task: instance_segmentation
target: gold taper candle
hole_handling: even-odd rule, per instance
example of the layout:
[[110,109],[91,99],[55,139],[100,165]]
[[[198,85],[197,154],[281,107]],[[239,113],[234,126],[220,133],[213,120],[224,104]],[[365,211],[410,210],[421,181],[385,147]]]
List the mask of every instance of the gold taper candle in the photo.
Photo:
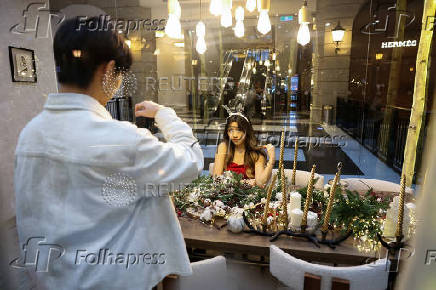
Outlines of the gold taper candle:
[[406,180],[405,175],[402,175],[401,180],[401,186],[399,195],[399,199],[398,218],[396,228],[396,237],[401,237],[403,234],[403,224],[404,210],[404,206],[405,188]]
[[273,231],[277,231],[277,210],[278,209],[274,208],[273,213],[273,219],[274,217],[273,222],[272,229]]
[[271,183],[268,189],[267,194],[265,206],[264,212],[262,220],[262,225],[266,225],[267,224],[267,220],[269,209],[269,205],[272,193],[272,190],[275,184],[277,178],[277,174],[275,174],[272,179]]
[[334,198],[337,186],[339,182],[341,172],[342,164],[343,163],[339,163],[338,166],[338,170],[333,181],[333,184],[331,185],[328,203],[326,211],[322,228],[322,232],[326,233],[328,231],[328,227],[331,213],[334,200]]
[[278,169],[280,173],[281,174],[280,170],[284,162],[284,145],[285,133],[283,130],[281,134],[280,147],[280,152],[279,161],[279,165]]
[[307,188],[307,192],[306,197],[303,214],[301,225],[302,227],[307,226],[307,216],[310,204],[311,204],[312,196],[314,182],[314,178],[316,166],[315,163],[312,168],[310,177]]
[[282,199],[282,223],[284,224],[285,230],[288,228],[288,217],[287,208],[288,200],[287,202],[286,183],[286,179],[284,171],[284,164],[282,164],[281,171],[281,179]]
[[293,166],[292,177],[291,184],[294,185],[296,184],[296,170],[297,166],[298,148],[298,137],[296,137],[294,148],[294,157]]

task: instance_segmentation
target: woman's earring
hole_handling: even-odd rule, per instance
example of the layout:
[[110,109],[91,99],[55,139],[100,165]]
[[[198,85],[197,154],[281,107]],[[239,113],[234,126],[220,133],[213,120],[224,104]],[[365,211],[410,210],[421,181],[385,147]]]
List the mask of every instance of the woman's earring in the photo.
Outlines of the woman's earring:
[[137,87],[137,80],[135,74],[133,73],[129,70],[126,70],[122,72],[122,82],[120,87],[118,91],[117,92],[117,97],[131,97],[135,94]]
[[103,91],[108,98],[112,98],[114,96],[118,89],[118,82],[121,75],[122,74],[117,74],[113,71],[106,71],[106,72],[103,77],[102,86]]
[[[106,72],[103,78],[103,83],[102,85],[104,93],[110,98],[114,97],[119,98],[126,96],[133,96],[136,91],[137,87],[137,80],[135,74],[128,70],[123,70],[116,74],[113,72]],[[118,88],[118,86],[120,79],[121,79],[121,84]]]

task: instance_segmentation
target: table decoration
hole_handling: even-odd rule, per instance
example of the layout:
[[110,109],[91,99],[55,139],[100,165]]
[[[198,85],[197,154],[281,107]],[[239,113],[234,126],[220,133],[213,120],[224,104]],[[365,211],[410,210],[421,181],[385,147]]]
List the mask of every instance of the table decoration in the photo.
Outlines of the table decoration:
[[[219,229],[226,225],[229,230],[235,233],[244,232],[271,237],[271,242],[283,234],[294,237],[304,238],[318,246],[324,244],[333,248],[351,235],[357,240],[364,242],[369,245],[379,244],[378,236],[382,231],[383,218],[389,205],[389,199],[382,195],[378,195],[370,190],[364,195],[346,189],[340,186],[328,186],[323,190],[314,189],[313,184],[317,181],[314,177],[316,168],[314,165],[307,186],[303,188],[298,188],[289,194],[289,202],[284,201],[286,186],[281,178],[284,174],[280,171],[272,177],[272,181],[267,189],[256,187],[252,187],[242,182],[242,175],[228,171],[219,177],[202,176],[183,189],[173,193],[172,197],[178,215],[192,218],[209,225],[213,225]],[[328,232],[332,233],[333,239],[328,240],[321,230],[321,238],[317,237],[319,227],[326,225]],[[412,211],[413,204],[406,204],[403,216],[403,225],[407,218],[407,212]],[[291,227],[285,229],[284,216],[284,209],[288,217],[286,226]],[[340,177],[340,166],[335,177],[337,185]],[[392,201],[394,205],[400,202],[399,196]],[[326,215],[330,206],[330,216]]]

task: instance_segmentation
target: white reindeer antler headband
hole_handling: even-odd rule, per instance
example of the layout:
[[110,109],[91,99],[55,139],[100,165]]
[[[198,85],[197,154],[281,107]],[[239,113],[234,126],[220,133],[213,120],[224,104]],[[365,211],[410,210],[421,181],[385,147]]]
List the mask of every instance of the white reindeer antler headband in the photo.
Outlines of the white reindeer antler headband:
[[228,106],[224,105],[221,106],[226,110],[229,115],[227,118],[227,119],[232,116],[236,115],[241,117],[244,118],[250,125],[250,122],[247,117],[243,115],[240,111],[232,112],[230,108]]

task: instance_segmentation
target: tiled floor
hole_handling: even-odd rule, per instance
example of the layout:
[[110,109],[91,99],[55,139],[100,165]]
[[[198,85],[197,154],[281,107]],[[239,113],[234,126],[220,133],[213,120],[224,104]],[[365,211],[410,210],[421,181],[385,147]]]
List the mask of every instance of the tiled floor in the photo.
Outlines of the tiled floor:
[[[292,168],[295,136],[298,136],[300,142],[297,163],[297,169],[309,171],[313,164],[317,164],[317,173],[324,175],[326,180],[333,178],[338,162],[342,162],[343,166],[342,173],[343,178],[355,177],[380,179],[398,183],[400,179],[399,174],[389,167],[356,141],[336,126],[328,126],[310,122],[308,114],[292,112],[286,115],[275,116],[267,120],[252,120],[254,131],[261,145],[270,143],[276,146],[276,160],[279,156],[279,146],[281,131],[285,129],[285,168]],[[177,110],[177,114],[191,126],[203,149],[205,158],[203,174],[208,174],[209,163],[213,162],[217,144],[221,143],[225,120],[217,118],[205,121],[197,114],[182,110]],[[278,166],[277,160],[274,168]]]

